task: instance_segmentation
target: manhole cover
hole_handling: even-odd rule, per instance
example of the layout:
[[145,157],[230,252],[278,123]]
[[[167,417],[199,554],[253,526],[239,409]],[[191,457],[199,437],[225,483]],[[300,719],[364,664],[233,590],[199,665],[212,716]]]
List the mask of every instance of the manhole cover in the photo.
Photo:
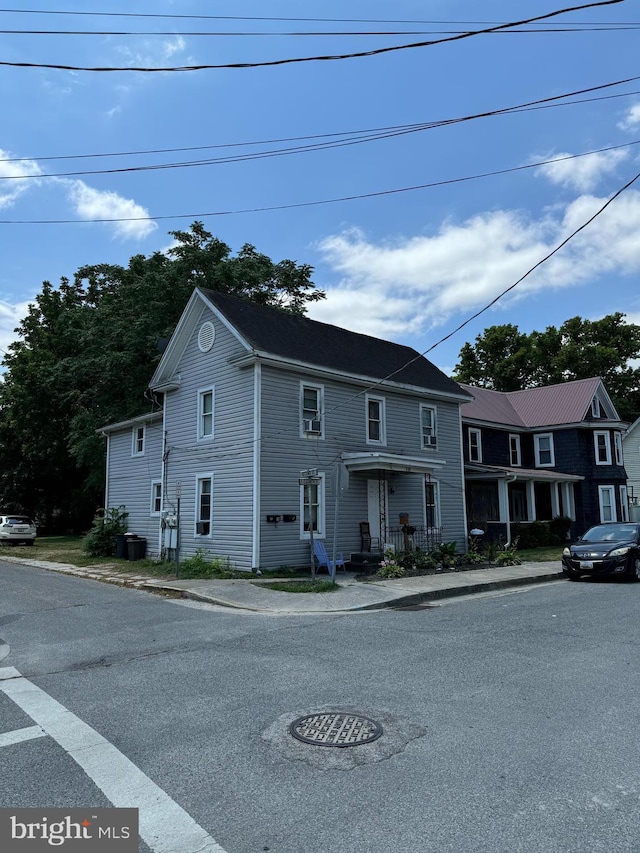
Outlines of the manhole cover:
[[290,733],[300,741],[313,745],[335,747],[349,747],[369,743],[378,739],[383,733],[382,726],[375,721],[359,715],[343,713],[319,713],[301,717],[293,721],[289,727]]

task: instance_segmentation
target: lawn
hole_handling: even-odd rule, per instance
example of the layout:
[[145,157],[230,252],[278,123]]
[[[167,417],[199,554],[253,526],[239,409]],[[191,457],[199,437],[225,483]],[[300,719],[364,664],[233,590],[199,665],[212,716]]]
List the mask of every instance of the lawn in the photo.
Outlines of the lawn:
[[561,561],[563,548],[565,546],[559,545],[554,546],[549,546],[534,548],[517,550],[517,555],[522,562]]

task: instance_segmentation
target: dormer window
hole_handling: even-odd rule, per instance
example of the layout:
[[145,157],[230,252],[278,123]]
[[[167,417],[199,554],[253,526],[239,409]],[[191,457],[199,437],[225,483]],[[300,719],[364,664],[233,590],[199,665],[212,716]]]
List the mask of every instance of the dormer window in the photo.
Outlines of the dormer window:
[[603,416],[601,405],[598,397],[594,397],[591,404],[591,413],[594,418],[602,418]]

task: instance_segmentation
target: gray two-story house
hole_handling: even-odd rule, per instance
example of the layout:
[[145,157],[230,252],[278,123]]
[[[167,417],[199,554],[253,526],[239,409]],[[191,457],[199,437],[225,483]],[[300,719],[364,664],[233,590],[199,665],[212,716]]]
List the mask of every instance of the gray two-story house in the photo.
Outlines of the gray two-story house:
[[[127,507],[131,532],[147,537],[148,553],[188,557],[199,549],[226,558],[242,570],[309,564],[309,537],[323,539],[330,555],[335,548],[345,556],[376,548],[363,540],[363,530],[380,551],[388,544],[401,548],[409,527],[415,542],[435,540],[455,541],[463,552],[467,541],[460,407],[471,396],[415,350],[218,292],[196,288],[150,382],[148,397],[158,402],[147,415],[102,429],[108,440],[106,505]],[[301,483],[304,472],[312,472],[312,485]]]
[[510,540],[510,524],[550,520],[561,515],[572,520],[572,533],[580,534],[593,524],[630,519],[622,439],[626,425],[621,421],[601,379],[595,377],[555,385],[510,392],[502,392],[465,385],[460,386],[476,398],[462,407],[467,506],[469,522]]

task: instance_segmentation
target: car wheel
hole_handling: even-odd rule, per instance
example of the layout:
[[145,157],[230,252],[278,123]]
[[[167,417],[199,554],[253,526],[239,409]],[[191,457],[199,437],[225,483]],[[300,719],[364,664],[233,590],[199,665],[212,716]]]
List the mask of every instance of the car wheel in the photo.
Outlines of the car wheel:
[[640,557],[636,556],[633,561],[631,569],[630,580],[635,582],[636,581],[640,581]]

